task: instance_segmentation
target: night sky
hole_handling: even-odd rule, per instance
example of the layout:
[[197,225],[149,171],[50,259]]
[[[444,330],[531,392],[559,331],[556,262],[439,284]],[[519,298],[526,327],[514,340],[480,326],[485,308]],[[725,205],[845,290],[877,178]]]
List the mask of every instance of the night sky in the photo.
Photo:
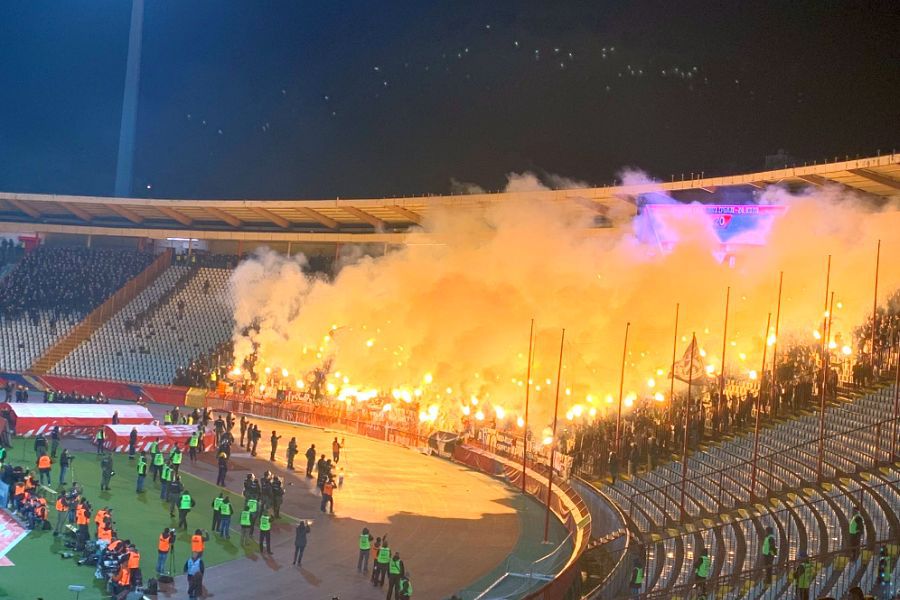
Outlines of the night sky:
[[[239,0],[148,0],[146,4],[134,182],[136,196],[213,198],[370,197],[450,192],[452,179],[499,190],[508,172],[530,170],[544,177],[555,174],[595,184],[610,184],[622,167],[635,165],[662,179],[694,171],[710,175],[763,169],[765,156],[783,148],[800,161],[870,154],[900,146],[900,2],[779,1],[455,2],[338,2]],[[33,0],[0,3],[0,191],[112,195],[131,4],[126,0]]]

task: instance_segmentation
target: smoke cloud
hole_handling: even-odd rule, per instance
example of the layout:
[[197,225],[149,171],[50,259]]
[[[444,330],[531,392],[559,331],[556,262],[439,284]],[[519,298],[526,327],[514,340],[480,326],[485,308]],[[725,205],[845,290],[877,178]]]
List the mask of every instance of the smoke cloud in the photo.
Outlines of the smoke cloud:
[[[489,419],[497,413],[514,420],[524,406],[530,322],[535,322],[532,412],[545,425],[551,418],[562,329],[566,329],[560,392],[560,412],[573,411],[576,416],[601,415],[616,405],[626,323],[630,323],[624,390],[629,400],[668,394],[676,301],[680,304],[679,359],[694,332],[714,373],[721,369],[725,288],[731,287],[726,369],[729,377],[746,377],[761,368],[762,349],[774,330],[779,272],[785,272],[779,344],[814,342],[813,332],[822,326],[827,255],[832,255],[831,285],[836,303],[832,329],[836,343],[852,345],[852,332],[872,311],[876,241],[882,240],[880,302],[900,285],[897,239],[900,217],[896,204],[875,210],[844,189],[826,188],[795,195],[774,186],[761,194],[760,203],[786,206],[784,214],[767,225],[765,246],[737,248],[733,261],[721,261],[721,245],[712,220],[700,210],[674,211],[664,225],[679,241],[670,249],[646,241],[648,211],[615,229],[592,229],[580,212],[541,202],[506,203],[471,212],[437,211],[423,224],[441,243],[410,245],[379,257],[363,257],[343,268],[331,282],[304,274],[305,259],[262,252],[238,266],[231,281],[236,304],[235,359],[240,362],[258,344],[261,367],[283,368],[299,377],[330,359],[333,385],[351,394],[374,389],[433,409],[446,424],[457,418],[464,405],[474,412],[473,397]],[[535,175],[510,175],[509,189],[536,189],[542,185]],[[628,180],[646,182],[638,173],[628,172]],[[768,312],[773,313],[770,331],[764,330]],[[260,331],[240,332],[253,323]]]

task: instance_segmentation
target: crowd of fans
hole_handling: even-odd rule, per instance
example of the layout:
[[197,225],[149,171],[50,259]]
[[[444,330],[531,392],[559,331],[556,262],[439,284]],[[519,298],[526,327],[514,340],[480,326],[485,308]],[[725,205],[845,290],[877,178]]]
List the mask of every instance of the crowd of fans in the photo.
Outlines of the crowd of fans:
[[[73,391],[66,392],[49,388],[45,388],[40,394],[40,400],[45,403],[86,404],[109,404],[108,399],[101,393],[90,395],[86,395]],[[8,380],[3,387],[5,394],[5,402],[28,403],[33,397],[29,390],[23,386],[18,386]]]
[[150,264],[154,258],[152,253],[129,250],[116,250],[70,247],[48,247],[42,246],[26,254],[10,273],[0,281],[0,319],[18,319],[28,315],[36,323],[41,312],[50,312],[55,318],[68,317],[82,318]]

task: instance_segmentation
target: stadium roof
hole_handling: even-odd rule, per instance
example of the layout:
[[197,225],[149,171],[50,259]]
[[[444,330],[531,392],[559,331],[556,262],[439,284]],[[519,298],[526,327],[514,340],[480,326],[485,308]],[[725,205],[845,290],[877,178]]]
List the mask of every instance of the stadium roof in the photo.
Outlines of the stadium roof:
[[195,237],[205,239],[244,239],[248,240],[403,243],[419,235],[417,227],[436,209],[465,210],[496,204],[536,199],[569,203],[576,209],[602,216],[636,211],[636,199],[641,193],[658,192],[677,194],[689,191],[714,193],[720,188],[742,187],[760,189],[773,184],[793,186],[816,186],[837,185],[879,199],[900,195],[900,153],[875,157],[738,175],[638,185],[527,192],[514,192],[376,199],[288,200],[193,200],[147,199],[9,193],[0,192],[0,231],[138,236],[145,237]]

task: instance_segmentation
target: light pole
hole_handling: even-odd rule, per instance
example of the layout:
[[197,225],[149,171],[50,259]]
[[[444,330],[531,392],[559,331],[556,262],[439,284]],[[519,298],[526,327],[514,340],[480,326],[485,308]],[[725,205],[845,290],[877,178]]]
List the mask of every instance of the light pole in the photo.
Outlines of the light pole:
[[132,6],[125,78],[115,180],[114,194],[117,198],[130,196],[132,188],[135,138],[139,90],[142,43],[142,35],[144,11],[144,0],[132,0]]

